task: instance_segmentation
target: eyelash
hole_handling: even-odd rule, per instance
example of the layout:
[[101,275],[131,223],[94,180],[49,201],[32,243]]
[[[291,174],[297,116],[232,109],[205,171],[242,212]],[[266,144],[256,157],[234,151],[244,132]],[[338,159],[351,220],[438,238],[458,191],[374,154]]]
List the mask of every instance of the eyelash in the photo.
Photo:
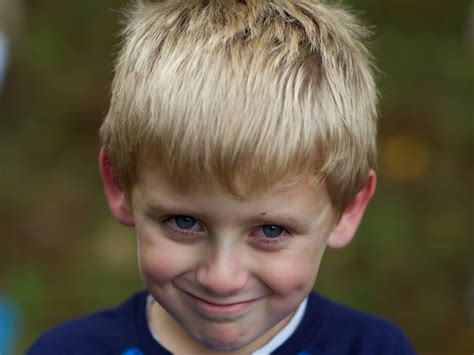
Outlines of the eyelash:
[[[286,241],[291,237],[291,233],[288,229],[283,226],[275,224],[263,224],[255,228],[251,231],[250,235],[256,237],[259,243],[263,243],[265,246],[272,247],[276,247],[282,244]],[[190,216],[184,215],[172,215],[163,219],[163,222],[170,231],[175,234],[182,235],[189,237],[197,237],[205,231],[205,229],[199,221],[200,220],[195,219],[196,223],[201,229],[200,231],[181,229],[176,223],[175,218],[184,216],[194,218]],[[263,236],[262,227],[269,226],[277,226],[282,228],[282,233],[277,237],[271,238]],[[261,234],[255,236],[255,233]]]
[[263,235],[262,228],[267,225],[262,225],[252,231],[254,232],[258,232],[262,235],[256,237],[259,239],[259,240],[267,245],[275,245],[280,244],[287,240],[291,235],[291,234],[285,227],[278,225],[274,225],[282,228],[282,232],[279,236],[272,238],[267,237]]
[[[186,215],[174,215],[168,217],[164,219],[164,222],[168,228],[172,230],[172,232],[180,234],[189,236],[192,235],[196,235],[202,233],[202,231],[199,231],[182,229],[178,226],[174,220],[178,217],[184,216]],[[198,220],[196,220],[196,224],[200,226],[203,231],[204,229],[201,225]],[[192,218],[194,217],[188,216]]]

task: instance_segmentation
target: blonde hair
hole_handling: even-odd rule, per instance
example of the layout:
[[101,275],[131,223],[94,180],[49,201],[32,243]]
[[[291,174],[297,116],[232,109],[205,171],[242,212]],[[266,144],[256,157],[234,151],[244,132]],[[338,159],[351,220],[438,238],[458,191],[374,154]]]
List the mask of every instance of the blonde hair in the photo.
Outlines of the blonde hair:
[[[370,34],[351,13],[339,6],[316,0],[172,0],[138,2],[129,13],[122,46],[116,64],[109,111],[100,130],[101,140],[118,173],[119,180],[127,192],[136,181],[138,165],[155,159],[176,187],[184,187],[197,180],[219,185],[236,194],[244,194],[269,188],[292,178],[310,176],[325,183],[336,213],[340,214],[366,182],[369,171],[376,163],[377,96],[371,57],[363,43]],[[236,188],[238,182],[245,182],[245,192]]]

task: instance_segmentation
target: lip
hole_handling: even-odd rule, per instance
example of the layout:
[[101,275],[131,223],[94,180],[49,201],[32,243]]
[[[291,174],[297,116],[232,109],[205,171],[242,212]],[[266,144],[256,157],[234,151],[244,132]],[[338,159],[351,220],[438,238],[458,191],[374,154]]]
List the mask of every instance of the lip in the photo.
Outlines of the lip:
[[194,309],[199,313],[207,318],[224,320],[237,318],[243,315],[248,312],[257,301],[259,299],[254,299],[240,302],[232,303],[225,303],[219,304],[208,301],[187,292],[184,292]]

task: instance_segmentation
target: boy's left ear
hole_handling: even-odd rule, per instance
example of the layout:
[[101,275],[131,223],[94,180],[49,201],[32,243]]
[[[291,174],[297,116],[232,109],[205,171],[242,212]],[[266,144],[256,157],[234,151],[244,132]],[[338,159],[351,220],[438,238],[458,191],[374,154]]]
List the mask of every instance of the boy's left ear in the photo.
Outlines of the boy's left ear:
[[375,191],[376,185],[376,173],[372,169],[369,173],[368,179],[366,185],[358,192],[353,200],[345,210],[340,220],[330,235],[328,242],[329,247],[337,249],[345,247],[350,242],[354,236],[361,221],[364,214],[365,210]]

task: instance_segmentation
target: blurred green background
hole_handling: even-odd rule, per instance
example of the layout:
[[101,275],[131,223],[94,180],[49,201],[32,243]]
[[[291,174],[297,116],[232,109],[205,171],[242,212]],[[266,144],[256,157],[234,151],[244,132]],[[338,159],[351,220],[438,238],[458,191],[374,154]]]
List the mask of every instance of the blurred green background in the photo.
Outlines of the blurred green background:
[[[467,1],[398,0],[346,0],[367,22],[374,25],[375,36],[371,45],[380,69],[379,81],[382,98],[380,132],[380,158],[378,191],[355,241],[345,250],[329,252],[323,262],[316,290],[347,305],[380,315],[400,325],[420,354],[471,354],[474,350],[474,207],[473,202],[474,2]],[[11,53],[9,69],[3,91],[0,95],[0,292],[16,304],[21,313],[20,333],[15,353],[21,354],[40,333],[62,321],[117,304],[142,286],[138,272],[133,231],[118,226],[109,214],[103,194],[97,168],[98,141],[97,131],[108,105],[108,91],[112,75],[113,53],[117,50],[121,0],[81,1],[25,0],[18,22],[11,16],[0,16],[9,35]]]

